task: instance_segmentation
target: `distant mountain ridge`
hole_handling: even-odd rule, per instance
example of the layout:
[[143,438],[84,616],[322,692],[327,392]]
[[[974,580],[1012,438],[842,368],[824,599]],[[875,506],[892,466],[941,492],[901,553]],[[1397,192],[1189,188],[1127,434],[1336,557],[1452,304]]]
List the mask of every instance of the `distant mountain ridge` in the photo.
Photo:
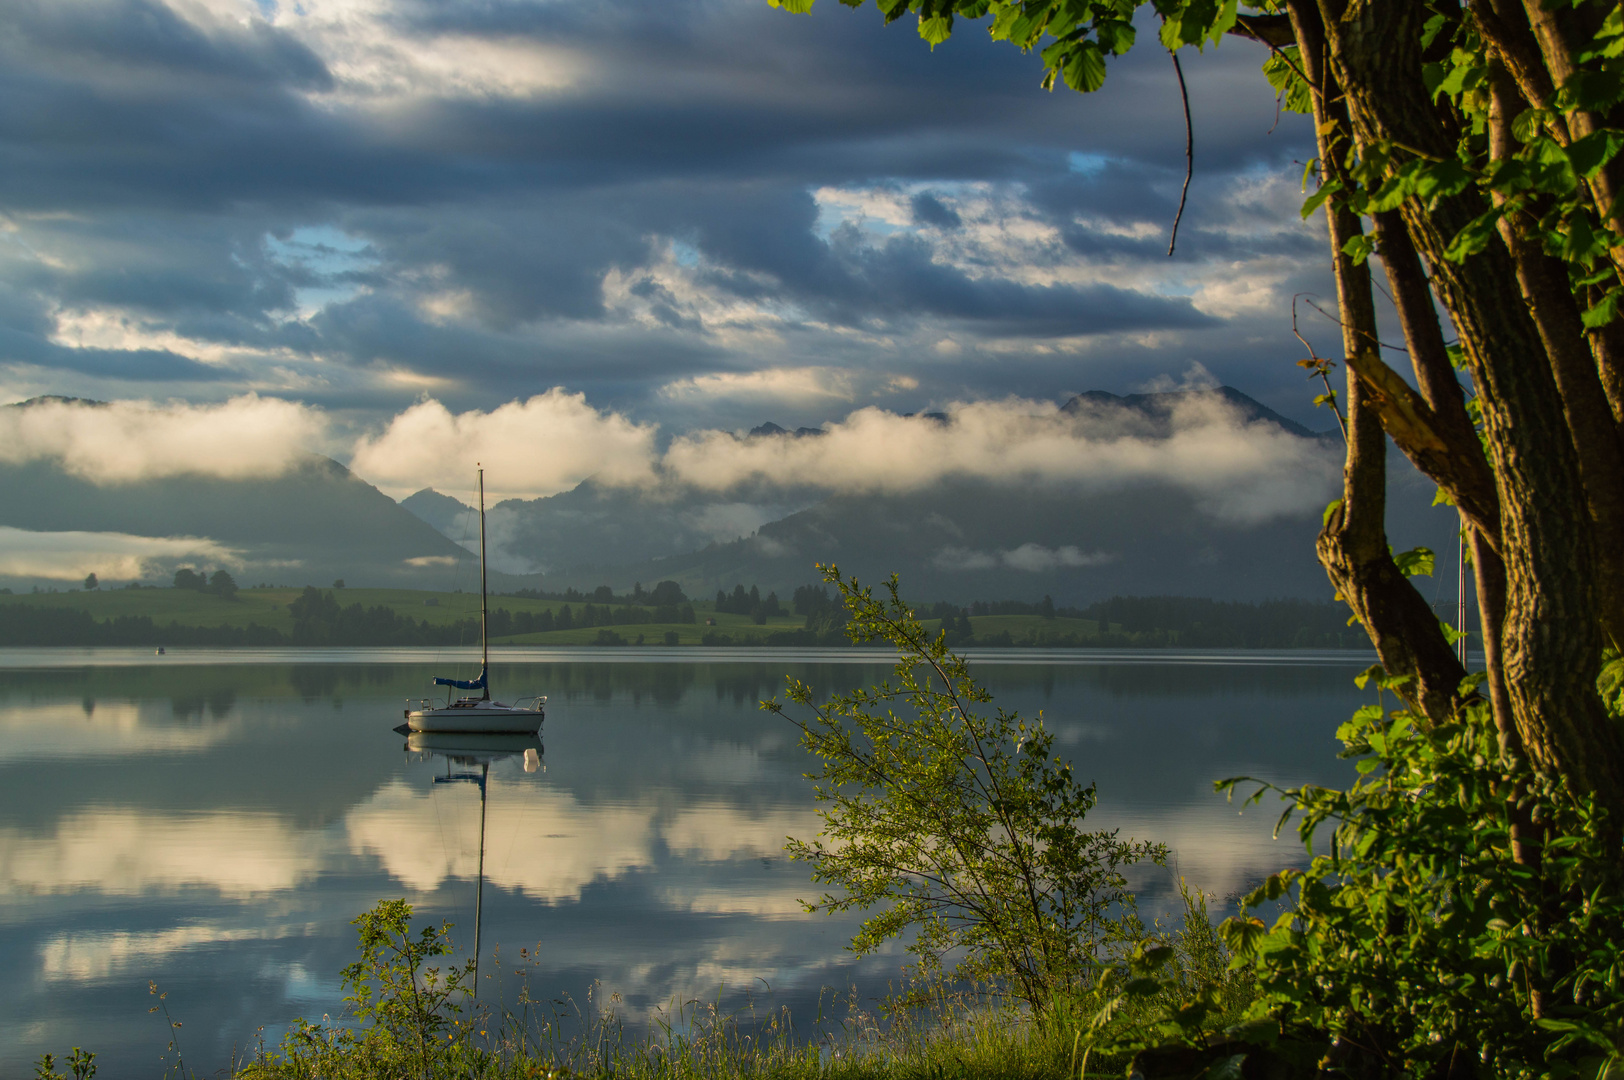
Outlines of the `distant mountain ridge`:
[[[693,596],[743,583],[788,593],[817,577],[813,563],[833,561],[871,581],[898,570],[911,595],[953,600],[1053,595],[1057,602],[1084,604],[1119,594],[1204,596],[1216,599],[1324,598],[1329,588],[1313,553],[1321,508],[1247,525],[1214,521],[1185,486],[1149,481],[1083,494],[1066,487],[957,478],[904,494],[864,495],[795,492],[774,516],[760,494],[749,500],[673,487],[657,490],[607,488],[592,480],[547,499],[502,502],[492,513],[494,536],[510,557],[542,572],[546,588],[630,587],[634,581],[677,580]],[[1266,425],[1305,441],[1305,451],[1322,452],[1326,438],[1227,385],[1216,389],[1125,395],[1093,391],[1071,397],[1060,411],[1130,438],[1168,438],[1182,409],[1220,407],[1246,426]],[[787,429],[769,419],[742,436],[744,440],[808,438],[824,434],[823,428]],[[431,514],[430,501],[414,495],[405,505]],[[732,535],[727,535],[728,513],[734,514]],[[923,414],[946,424],[948,415]]]
[[234,480],[191,473],[102,486],[50,462],[0,463],[0,525],[37,532],[123,533],[141,537],[205,537],[240,554],[230,570],[244,580],[326,585],[338,577],[355,583],[408,584],[446,580],[466,551],[337,462],[311,454],[279,476]]
[[1109,409],[1124,410],[1164,424],[1171,423],[1175,409],[1192,404],[1216,403],[1233,410],[1246,423],[1267,422],[1301,438],[1318,439],[1338,432],[1316,432],[1286,417],[1237,389],[1226,385],[1204,390],[1141,393],[1122,396],[1099,390],[1087,391],[1076,395],[1061,406],[1061,412],[1071,415],[1080,415],[1092,410]]

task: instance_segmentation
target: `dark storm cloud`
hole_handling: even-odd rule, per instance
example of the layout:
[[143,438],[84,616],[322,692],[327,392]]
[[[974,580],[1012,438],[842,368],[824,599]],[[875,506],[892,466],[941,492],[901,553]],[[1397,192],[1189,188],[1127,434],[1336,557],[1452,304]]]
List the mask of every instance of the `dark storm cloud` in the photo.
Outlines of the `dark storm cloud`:
[[[646,400],[664,380],[709,371],[812,362],[913,370],[933,380],[922,393],[1057,386],[1056,360],[1036,357],[974,368],[885,353],[795,320],[903,335],[927,326],[1016,341],[1154,330],[1202,330],[1208,366],[1257,354],[1255,335],[1219,323],[1183,293],[1159,293],[1144,282],[1165,271],[1165,236],[1183,166],[1182,120],[1165,55],[1150,47],[1115,63],[1102,94],[1041,93],[1037,60],[993,43],[973,24],[932,54],[907,20],[884,28],[872,7],[854,13],[826,0],[809,19],[788,16],[758,1],[583,3],[401,1],[376,23],[390,42],[429,52],[452,40],[552,49],[584,65],[572,84],[531,94],[444,90],[414,75],[393,91],[356,86],[352,70],[376,42],[332,44],[299,19],[194,21],[159,0],[26,0],[0,15],[0,209],[17,223],[18,249],[0,258],[4,280],[45,300],[0,312],[15,363],[99,373],[112,353],[71,364],[50,340],[52,311],[111,307],[198,342],[371,371],[410,371],[487,388],[601,387],[616,402]],[[1273,110],[1256,71],[1263,52],[1246,42],[1187,60],[1197,127],[1197,177],[1179,248],[1188,261],[1313,257],[1312,241],[1224,201],[1246,170],[1280,171],[1307,152],[1304,125],[1290,117],[1272,136]],[[941,238],[974,232],[961,185],[998,184],[1058,240],[1028,255],[1041,270],[1078,257],[1122,269],[1103,285],[1020,279],[955,260]],[[901,196],[913,228],[893,235],[824,221],[813,190],[921,183]],[[705,305],[737,302],[789,313],[740,328],[778,333],[777,355],[732,343],[707,320]],[[120,355],[155,380],[217,378],[223,369],[152,349]],[[367,248],[285,257],[274,244],[307,227],[331,228]],[[653,269],[675,246],[679,263],[701,298]],[[1109,350],[1088,361],[1104,376],[1128,367]],[[357,386],[322,377],[335,401]],[[604,287],[616,274],[625,284],[618,301]]]
[[962,225],[962,219],[959,214],[929,192],[920,192],[911,197],[910,204],[914,221],[919,224],[933,226],[946,229],[956,229]]

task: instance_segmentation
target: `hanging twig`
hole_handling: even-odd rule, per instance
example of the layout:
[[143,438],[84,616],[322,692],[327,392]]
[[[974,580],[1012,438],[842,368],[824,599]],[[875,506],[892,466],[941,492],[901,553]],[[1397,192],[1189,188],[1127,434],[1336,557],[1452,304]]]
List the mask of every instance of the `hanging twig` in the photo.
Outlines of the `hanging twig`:
[[1185,207],[1193,170],[1193,127],[1186,84],[1176,50],[1168,49],[1177,75],[1180,90],[1186,129],[1186,151],[1187,167],[1178,207],[1172,227],[1167,257],[1173,256],[1178,229]]
[[1294,335],[1309,353],[1309,358],[1298,362],[1299,366],[1304,367],[1320,377],[1327,391],[1322,400],[1331,404],[1346,444],[1348,440],[1348,430],[1346,421],[1337,402],[1337,394],[1329,382],[1328,373],[1334,362],[1327,358],[1320,358],[1312,346],[1299,331],[1297,320],[1297,301],[1302,294],[1293,295],[1292,310],[1292,331]]

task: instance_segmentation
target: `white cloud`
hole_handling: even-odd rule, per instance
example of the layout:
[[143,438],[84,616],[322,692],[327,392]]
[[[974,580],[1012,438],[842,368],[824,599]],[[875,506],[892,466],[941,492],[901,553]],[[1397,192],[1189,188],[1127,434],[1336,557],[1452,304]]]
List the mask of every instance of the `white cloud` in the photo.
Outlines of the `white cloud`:
[[676,438],[663,458],[664,469],[672,476],[704,489],[723,490],[751,482],[862,492],[908,492],[954,477],[1080,485],[1097,490],[1151,482],[1170,483],[1189,490],[1210,514],[1234,521],[1257,521],[1319,505],[1336,480],[1336,461],[1313,445],[1268,423],[1246,423],[1238,412],[1217,399],[1192,399],[1176,405],[1166,426],[1118,409],[1084,410],[1072,416],[1047,403],[1012,399],[948,405],[948,420],[901,416],[874,408],[858,410],[817,438],[739,438],[722,431],[703,431]]
[[[487,836],[524,838],[487,849],[487,881],[547,901],[576,900],[586,886],[652,865],[656,807],[651,803],[585,808],[569,793],[538,785],[505,785],[488,801]],[[399,780],[385,785],[346,816],[345,827],[353,852],[375,856],[390,875],[412,891],[430,892],[452,878],[474,880],[478,866],[479,800],[410,786]],[[421,837],[439,834],[446,838],[444,844],[424,844]],[[546,831],[537,832],[534,822],[547,822]]]
[[0,762],[126,758],[143,753],[174,754],[199,751],[217,745],[237,732],[234,723],[178,724],[149,705],[134,702],[102,701],[86,703],[29,703],[24,706],[0,707]]
[[291,888],[315,875],[329,856],[318,835],[293,831],[276,815],[226,812],[174,816],[113,806],[66,815],[49,834],[30,834],[17,829],[0,829],[0,895],[46,895],[82,892],[129,896],[199,887],[211,888],[226,896],[243,897]]
[[822,401],[851,401],[854,397],[852,374],[840,369],[824,367],[801,367],[797,368],[771,368],[749,372],[707,374],[675,381],[661,388],[662,397],[679,401],[701,401],[724,399],[741,402],[780,403],[810,403]]
[[355,446],[351,469],[397,498],[427,486],[471,502],[476,462],[486,467],[487,503],[506,497],[533,497],[567,490],[591,475],[608,484],[631,485],[651,482],[656,426],[636,423],[617,413],[598,411],[586,403],[585,395],[555,388],[525,401],[511,401],[488,413],[476,411],[454,414],[438,401],[424,400],[394,417],[382,434],[362,438]]
[[267,23],[298,38],[321,57],[339,85],[324,98],[342,103],[437,97],[455,98],[527,98],[572,87],[593,69],[587,57],[575,51],[512,34],[414,33],[392,0],[306,0],[278,3],[267,20],[254,0],[165,0],[169,7],[203,33],[216,38],[249,38]]
[[322,443],[326,433],[326,418],[308,406],[250,393],[216,404],[155,403],[127,400],[104,404],[50,401],[19,408],[0,408],[0,462],[16,464],[51,459],[71,473],[99,484],[115,484],[176,475],[204,475],[236,479],[279,475],[298,463],[309,446]]
[[0,575],[26,578],[33,577],[77,581],[92,573],[107,581],[140,579],[181,564],[240,567],[239,553],[210,539],[194,537],[149,537],[113,532],[37,532],[0,525]]
[[222,945],[266,938],[273,935],[265,930],[232,929],[204,924],[190,924],[159,931],[112,931],[60,934],[47,939],[40,949],[41,973],[47,981],[68,981],[78,983],[101,979],[135,970],[151,970],[157,962],[180,952],[212,945]]

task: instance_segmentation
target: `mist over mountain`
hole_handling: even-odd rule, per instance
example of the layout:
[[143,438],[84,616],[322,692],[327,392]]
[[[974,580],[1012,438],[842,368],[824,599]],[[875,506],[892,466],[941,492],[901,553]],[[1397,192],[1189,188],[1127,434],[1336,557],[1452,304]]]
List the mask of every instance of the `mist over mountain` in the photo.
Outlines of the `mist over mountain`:
[[[492,559],[506,570],[538,570],[544,588],[615,586],[672,579],[696,596],[745,582],[785,594],[817,579],[814,563],[833,562],[871,582],[897,570],[910,597],[955,600],[1052,595],[1057,602],[1083,604],[1118,594],[1202,596],[1218,599],[1327,598],[1331,592],[1313,551],[1323,507],[1334,494],[1340,433],[1316,433],[1230,387],[1121,396],[1098,391],[1077,395],[1059,409],[1086,429],[1105,457],[1165,454],[1170,441],[1190,433],[1192,410],[1221,410],[1229,434],[1209,445],[1214,458],[1261,444],[1273,448],[1253,478],[1242,463],[1212,487],[1189,479],[1180,461],[1097,480],[1086,469],[1069,478],[948,476],[906,490],[831,492],[805,487],[778,490],[758,477],[748,483],[711,490],[674,482],[658,487],[610,487],[591,480],[551,498],[502,502],[490,514]],[[1432,486],[1395,454],[1389,524],[1395,546],[1453,550],[1453,512],[1431,507]],[[774,462],[808,451],[826,429],[787,430],[769,420],[733,440],[739,452]],[[431,520],[453,518],[462,503],[422,491],[402,504]],[[1278,468],[1281,454],[1301,457],[1305,478]],[[952,432],[953,417],[933,413],[914,419]],[[1199,445],[1186,468],[1197,473],[1207,465]]]
[[0,528],[8,530],[0,565],[0,579],[23,583],[72,575],[52,572],[51,551],[21,551],[33,533],[59,549],[76,543],[90,549],[75,554],[104,579],[168,577],[178,565],[226,569],[242,581],[325,585],[339,577],[354,583],[425,585],[449,581],[466,551],[337,462],[309,454],[294,467],[277,476],[237,479],[192,475],[175,475],[117,483],[95,483],[46,460],[0,464]]
[[[1032,402],[974,403],[914,417],[865,409],[817,428],[786,429],[769,420],[744,433],[708,431],[680,436],[643,481],[610,483],[592,477],[551,497],[498,500],[487,512],[493,589],[615,586],[674,579],[695,596],[744,582],[783,594],[818,578],[813,564],[832,561],[870,581],[897,570],[911,596],[931,599],[1038,598],[1081,605],[1116,594],[1170,594],[1228,599],[1326,596],[1329,590],[1312,550],[1323,507],[1337,491],[1339,435],[1313,433],[1232,388],[1128,395],[1089,392],[1058,406]],[[128,462],[95,424],[99,416],[130,431],[142,414],[50,398],[7,412],[30,428],[31,457],[0,455],[0,583],[72,582],[93,571],[103,580],[167,580],[178,566],[228,570],[242,582],[471,587],[479,523],[468,503],[425,487],[397,503],[338,462],[266,440],[284,456],[271,466],[239,445],[224,449],[228,467],[188,472],[190,444],[214,445],[224,425],[246,426],[281,406],[248,401],[230,417],[181,417],[143,461]],[[1394,546],[1453,551],[1454,512],[1429,507],[1433,488],[1395,454],[1389,520]],[[71,441],[47,457],[55,417],[73,425]]]

